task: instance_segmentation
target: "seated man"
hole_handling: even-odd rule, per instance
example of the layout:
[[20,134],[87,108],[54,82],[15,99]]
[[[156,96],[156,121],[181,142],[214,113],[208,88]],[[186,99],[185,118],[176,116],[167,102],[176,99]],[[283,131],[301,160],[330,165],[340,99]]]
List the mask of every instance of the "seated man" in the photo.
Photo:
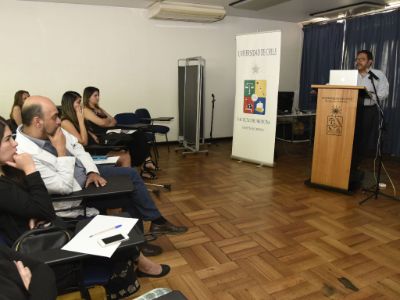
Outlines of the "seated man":
[[67,194],[78,191],[92,183],[98,186],[104,186],[108,182],[101,176],[108,177],[123,175],[129,175],[134,186],[134,190],[127,201],[123,199],[91,200],[89,204],[102,210],[106,208],[124,207],[131,215],[146,221],[151,221],[150,231],[154,234],[178,234],[186,232],[188,228],[175,226],[165,219],[158,210],[149,194],[143,181],[138,174],[135,169],[110,166],[96,166],[91,157],[78,142],[74,136],[65,131],[60,127],[61,123],[56,106],[50,99],[40,96],[32,96],[25,101],[22,111],[22,124],[17,130],[18,152],[25,152],[31,154],[45,184],[50,194]]

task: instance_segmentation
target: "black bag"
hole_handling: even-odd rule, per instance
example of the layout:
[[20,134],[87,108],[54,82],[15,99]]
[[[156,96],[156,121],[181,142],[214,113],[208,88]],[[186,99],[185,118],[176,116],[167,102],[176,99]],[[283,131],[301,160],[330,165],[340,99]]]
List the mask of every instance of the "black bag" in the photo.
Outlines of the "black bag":
[[100,137],[100,143],[104,145],[115,146],[127,146],[132,142],[132,138],[129,134],[123,133],[118,133],[113,132],[109,133]]
[[21,235],[14,243],[12,247],[14,250],[24,254],[28,254],[47,250],[54,249],[60,249],[67,243],[71,240],[72,234],[68,230],[57,227],[53,225],[48,226],[50,227],[43,228],[39,228],[30,230]]

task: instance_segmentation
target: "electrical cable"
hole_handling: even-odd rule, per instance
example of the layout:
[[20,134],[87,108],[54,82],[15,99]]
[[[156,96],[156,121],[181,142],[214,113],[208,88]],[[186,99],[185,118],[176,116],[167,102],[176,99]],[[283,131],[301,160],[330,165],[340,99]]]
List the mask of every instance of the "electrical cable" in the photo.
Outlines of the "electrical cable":
[[[377,102],[377,107],[380,112],[379,116],[378,129],[378,137],[377,141],[376,154],[374,159],[373,168],[373,172],[375,181],[378,185],[376,174],[376,161],[378,157],[379,156],[383,154],[380,151],[381,132],[380,128],[383,128],[384,125],[382,116],[384,113],[380,105]],[[393,189],[393,196],[396,196],[397,192],[394,184],[390,176],[390,175],[386,169],[383,162],[381,160],[381,164],[384,171],[389,180],[391,185]]]

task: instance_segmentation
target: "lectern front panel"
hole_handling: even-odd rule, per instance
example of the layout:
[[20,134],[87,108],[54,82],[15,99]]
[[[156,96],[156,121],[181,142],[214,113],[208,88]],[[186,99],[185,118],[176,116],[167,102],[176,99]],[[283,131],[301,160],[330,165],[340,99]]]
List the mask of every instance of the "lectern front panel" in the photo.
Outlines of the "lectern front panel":
[[319,88],[318,92],[315,133],[311,180],[312,183],[344,190],[348,190],[355,127],[357,107],[357,103],[359,90],[357,89],[326,87],[328,88]]

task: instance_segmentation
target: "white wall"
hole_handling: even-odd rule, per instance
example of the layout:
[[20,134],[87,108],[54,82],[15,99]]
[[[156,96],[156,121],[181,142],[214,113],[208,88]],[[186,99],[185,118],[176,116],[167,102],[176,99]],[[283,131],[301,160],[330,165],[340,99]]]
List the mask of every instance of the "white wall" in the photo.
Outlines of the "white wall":
[[[282,54],[280,90],[298,90],[302,41],[302,33],[298,24],[246,18],[228,17],[219,23],[203,24],[147,20],[146,10],[127,8],[8,0],[0,0],[0,115],[8,117],[15,91],[22,89],[28,90],[31,94],[49,96],[56,104],[60,103],[62,94],[67,90],[75,90],[82,94],[84,86],[91,85],[101,88],[101,105],[112,114],[133,110],[140,107],[147,107],[154,116],[177,116],[178,111],[177,96],[177,59],[202,55],[206,60],[205,94],[206,106],[206,133],[208,138],[211,110],[211,93],[215,94],[217,100],[214,127],[214,137],[232,136],[233,113],[235,89],[235,36],[239,34],[280,29],[282,33]],[[170,139],[176,141],[178,133],[178,119],[168,124],[171,128]]]

